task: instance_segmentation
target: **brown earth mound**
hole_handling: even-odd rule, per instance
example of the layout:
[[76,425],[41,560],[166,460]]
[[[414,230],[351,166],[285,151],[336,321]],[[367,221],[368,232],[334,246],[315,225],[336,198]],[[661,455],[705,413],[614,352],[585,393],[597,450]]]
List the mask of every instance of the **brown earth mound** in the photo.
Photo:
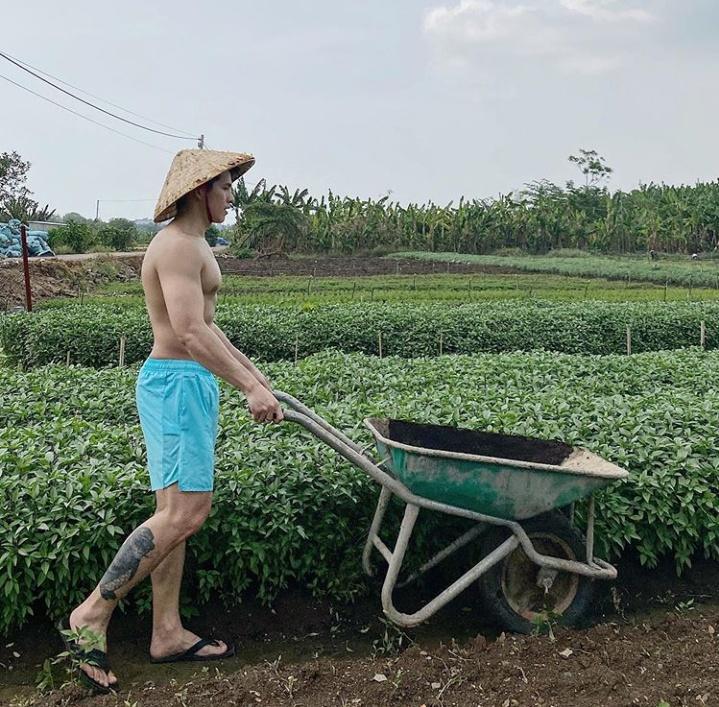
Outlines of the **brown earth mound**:
[[223,273],[262,276],[288,275],[321,277],[330,276],[358,277],[363,276],[405,274],[403,275],[442,273],[477,273],[481,272],[510,273],[517,270],[474,264],[432,262],[426,261],[371,257],[353,257],[283,258],[237,259],[224,253],[217,256]]
[[[38,258],[29,260],[31,287],[33,303],[43,300],[59,297],[77,296],[83,292],[89,292],[98,286],[108,282],[133,280],[138,278],[143,255],[115,257],[100,256],[83,260],[63,260],[51,258]],[[0,310],[4,311],[25,305],[25,289],[23,268],[21,259],[0,259]]]

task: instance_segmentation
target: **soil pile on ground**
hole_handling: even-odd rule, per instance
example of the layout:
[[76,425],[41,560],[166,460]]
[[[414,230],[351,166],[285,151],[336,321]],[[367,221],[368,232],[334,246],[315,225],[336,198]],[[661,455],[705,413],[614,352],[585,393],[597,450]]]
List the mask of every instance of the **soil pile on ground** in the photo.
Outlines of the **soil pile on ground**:
[[[44,259],[30,259],[29,266],[33,303],[53,298],[75,296],[92,291],[98,286],[110,282],[134,280],[138,278],[143,256],[139,254],[130,256],[114,257],[97,257],[79,261],[50,258]],[[2,259],[0,263],[0,310],[6,311],[25,306],[25,289],[22,259]]]

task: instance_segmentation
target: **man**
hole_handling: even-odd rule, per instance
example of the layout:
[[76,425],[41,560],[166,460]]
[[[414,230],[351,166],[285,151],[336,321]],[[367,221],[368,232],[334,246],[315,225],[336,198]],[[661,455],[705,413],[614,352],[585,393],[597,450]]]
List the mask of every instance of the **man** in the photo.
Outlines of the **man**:
[[143,259],[142,282],[155,343],[139,374],[136,390],[138,410],[146,443],[151,485],[157,501],[156,513],[128,536],[94,591],[69,617],[69,628],[76,635],[98,635],[102,649],[87,650],[81,638],[66,638],[67,646],[80,663],[80,677],[97,691],[105,692],[118,686],[105,654],[106,632],[115,605],[138,583],[150,574],[153,592],[153,628],[150,652],[152,661],[209,660],[232,656],[235,648],[219,640],[203,639],[183,628],[179,613],[179,596],[187,538],[199,530],[210,512],[213,485],[214,449],[217,430],[219,390],[214,374],[243,392],[256,422],[281,422],[283,414],[266,378],[227,338],[213,321],[222,273],[203,235],[212,222],[222,222],[232,202],[231,183],[255,163],[250,155],[206,150],[183,150],[175,156],[155,210],[154,222],[172,221],[153,238]]

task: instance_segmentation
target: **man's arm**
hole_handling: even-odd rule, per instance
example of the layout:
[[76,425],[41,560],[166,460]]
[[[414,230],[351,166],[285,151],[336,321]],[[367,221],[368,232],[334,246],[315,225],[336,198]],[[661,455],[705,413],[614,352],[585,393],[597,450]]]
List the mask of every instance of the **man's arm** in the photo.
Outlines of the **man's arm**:
[[216,334],[226,348],[234,358],[247,368],[260,383],[262,385],[271,391],[272,389],[266,378],[256,367],[249,358],[235,347],[221,329],[214,322],[211,326],[212,331]]
[[202,264],[196,248],[190,243],[178,243],[172,257],[157,263],[157,272],[171,325],[176,336],[193,358],[218,376],[243,392],[247,398],[251,413],[256,421],[280,421],[282,417],[281,409],[276,399],[244,365],[232,355],[204,319],[204,298],[201,282]]

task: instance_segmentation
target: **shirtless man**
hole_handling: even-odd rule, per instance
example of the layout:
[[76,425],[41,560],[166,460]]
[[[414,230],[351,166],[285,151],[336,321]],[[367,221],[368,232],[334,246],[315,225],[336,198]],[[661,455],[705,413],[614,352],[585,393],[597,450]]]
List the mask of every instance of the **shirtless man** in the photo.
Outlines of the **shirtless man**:
[[183,627],[178,609],[186,539],[201,528],[210,511],[213,485],[214,447],[217,430],[219,389],[213,373],[244,393],[252,416],[258,422],[280,422],[284,416],[266,378],[227,338],[213,321],[217,292],[221,282],[220,269],[203,235],[212,222],[222,222],[232,201],[231,183],[255,163],[250,155],[204,150],[184,150],[175,157],[155,210],[155,222],[175,218],[151,240],[142,265],[142,281],[154,337],[153,349],[140,371],[136,389],[138,410],[146,443],[152,490],[156,493],[156,513],[129,535],[93,592],[69,616],[69,629],[76,631],[84,626],[101,639],[101,649],[88,650],[71,638],[65,641],[80,663],[80,677],[96,691],[105,692],[118,685],[104,652],[108,624],[118,601],[150,574],[153,594],[153,627],[150,651],[152,661],[210,660],[234,655],[234,647],[218,640],[201,639]]

